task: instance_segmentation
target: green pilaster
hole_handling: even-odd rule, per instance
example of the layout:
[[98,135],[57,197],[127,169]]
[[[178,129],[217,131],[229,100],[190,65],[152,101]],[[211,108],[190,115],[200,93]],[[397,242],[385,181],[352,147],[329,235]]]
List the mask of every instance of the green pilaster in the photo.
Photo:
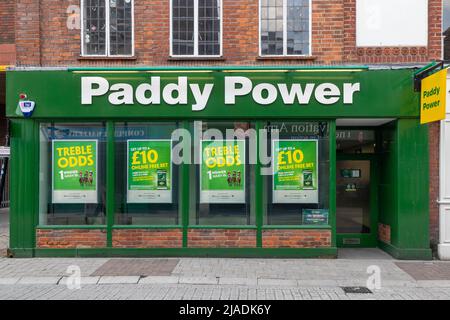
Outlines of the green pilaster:
[[397,123],[397,224],[397,228],[396,232],[397,236],[395,246],[402,252],[401,257],[422,259],[431,258],[431,253],[429,241],[429,163],[428,140],[428,126],[420,124],[418,119],[400,119]]
[[[260,160],[258,156],[258,161],[255,167],[256,172],[255,173],[255,182],[254,186],[256,190],[255,191],[256,200],[255,207],[255,211],[256,215],[255,220],[257,229],[256,240],[256,247],[262,247],[262,231],[264,210],[263,207],[263,198],[264,190],[263,177],[261,174],[261,165]],[[259,132],[263,129],[264,125],[261,121],[256,122],[257,140],[257,152],[259,156],[260,153],[260,137]]]
[[330,127],[329,134],[329,145],[330,149],[329,160],[330,158],[329,167],[329,200],[330,222],[332,235],[331,236],[331,247],[336,247],[336,122],[332,121],[328,123]]
[[32,257],[35,244],[35,228],[38,223],[38,215],[37,211],[39,199],[38,186],[39,180],[38,167],[38,150],[39,136],[36,122],[28,119],[16,119],[11,121],[11,152],[10,171],[11,175],[10,196],[10,247],[16,257]]
[[112,121],[108,121],[106,125],[107,135],[107,144],[106,171],[106,203],[107,225],[107,247],[112,247],[112,228],[114,224],[115,204],[115,153],[114,124]]

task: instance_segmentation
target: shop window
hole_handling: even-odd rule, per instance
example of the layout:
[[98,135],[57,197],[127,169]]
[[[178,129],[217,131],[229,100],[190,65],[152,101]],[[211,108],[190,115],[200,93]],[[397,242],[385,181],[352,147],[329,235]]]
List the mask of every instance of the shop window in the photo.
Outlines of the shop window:
[[337,153],[355,154],[368,153],[375,153],[376,141],[375,130],[368,130],[346,129],[338,129],[336,132],[336,145]]
[[180,166],[173,163],[172,158],[172,132],[178,127],[178,123],[172,122],[133,123],[125,122],[116,124],[115,129],[115,216],[115,223],[121,225],[179,225],[179,174]]
[[82,56],[130,56],[134,55],[134,42],[133,44],[134,31],[133,0],[82,0]]
[[171,0],[171,55],[176,56],[221,56],[221,21],[222,9],[220,0]]
[[270,138],[266,144],[272,160],[271,167],[265,167],[272,173],[265,175],[266,194],[265,199],[265,215],[264,224],[269,225],[329,225],[329,126],[327,122],[268,122],[267,127]]
[[260,54],[264,56],[308,55],[311,55],[310,43],[311,45],[311,0],[260,0]]
[[256,143],[251,137],[250,130],[254,128],[253,124],[246,122],[228,122],[196,121],[191,126],[193,137],[199,137],[192,146],[193,153],[198,155],[197,161],[191,166],[189,183],[190,203],[190,225],[249,225],[254,224],[254,210],[253,205],[255,197],[255,189],[254,185],[255,167],[249,159],[251,145]]
[[106,134],[105,125],[100,123],[79,124],[71,123],[45,123],[40,125],[40,163],[39,186],[39,225],[100,225],[105,224],[105,208],[106,190],[105,186],[106,142]]

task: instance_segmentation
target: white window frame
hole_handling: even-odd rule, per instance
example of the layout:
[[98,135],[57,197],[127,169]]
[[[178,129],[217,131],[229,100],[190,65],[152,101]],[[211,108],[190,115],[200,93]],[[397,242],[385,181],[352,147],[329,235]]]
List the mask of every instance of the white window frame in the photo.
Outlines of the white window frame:
[[169,36],[170,50],[170,56],[177,58],[193,58],[191,57],[200,58],[213,58],[222,57],[223,53],[223,0],[218,0],[220,5],[220,10],[219,14],[220,20],[220,33],[219,37],[220,53],[217,55],[198,55],[198,21],[199,23],[198,16],[198,0],[194,0],[194,53],[191,55],[177,55],[173,54],[173,0],[170,0],[170,32]]
[[258,21],[259,25],[259,56],[262,57],[308,57],[312,56],[312,0],[309,0],[309,53],[300,55],[296,54],[287,54],[287,0],[283,0],[283,54],[262,54],[261,27],[261,0],[259,0],[259,9],[258,7],[259,17]]
[[105,38],[106,36],[105,47],[105,54],[101,55],[89,54],[85,52],[84,46],[85,42],[84,35],[84,4],[85,0],[80,0],[81,5],[80,20],[81,42],[81,57],[105,57],[122,58],[135,57],[135,29],[134,6],[134,0],[131,0],[131,13],[132,31],[132,35],[131,44],[132,46],[130,55],[111,55],[110,52],[110,0],[105,0],[105,17],[106,31]]

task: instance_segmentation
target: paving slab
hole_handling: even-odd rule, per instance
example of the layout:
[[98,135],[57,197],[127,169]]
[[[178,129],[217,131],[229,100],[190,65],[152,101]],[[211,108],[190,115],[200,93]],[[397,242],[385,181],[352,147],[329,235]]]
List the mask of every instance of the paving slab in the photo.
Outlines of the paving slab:
[[258,283],[258,279],[256,278],[241,278],[235,277],[237,278],[224,277],[220,277],[219,280],[219,285],[231,285],[250,286],[256,286]]
[[175,284],[179,283],[179,277],[171,276],[149,276],[140,278],[138,283],[141,284]]
[[[98,276],[91,276],[87,277],[81,277],[80,280],[80,284],[82,285],[93,284],[97,284],[99,281],[100,277]],[[69,277],[62,277],[58,284],[61,285],[67,285]],[[72,279],[70,283],[74,283]]]
[[98,284],[137,284],[139,281],[140,277],[138,276],[103,276],[98,280]]
[[21,279],[18,277],[11,277],[9,278],[0,278],[0,285],[10,285],[15,284]]
[[39,285],[48,284],[55,285],[60,281],[61,277],[23,277],[19,279],[18,284],[24,284],[28,285],[31,284],[36,285],[41,284]]
[[296,287],[297,285],[297,280],[285,279],[273,279],[263,278],[259,278],[258,281],[258,285],[261,286],[286,286],[290,287],[291,286]]
[[179,283],[182,284],[196,284],[209,285],[213,285],[218,284],[218,278],[212,277],[180,277],[179,279]]

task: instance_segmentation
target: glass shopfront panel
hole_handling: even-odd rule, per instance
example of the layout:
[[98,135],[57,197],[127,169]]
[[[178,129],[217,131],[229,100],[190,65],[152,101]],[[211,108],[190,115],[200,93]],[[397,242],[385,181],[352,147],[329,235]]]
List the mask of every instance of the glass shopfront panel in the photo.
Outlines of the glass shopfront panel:
[[39,225],[100,225],[105,224],[105,208],[106,190],[105,186],[106,142],[106,132],[104,123],[86,123],[82,124],[62,123],[42,123],[39,131],[40,143],[39,204]]
[[179,124],[175,122],[147,122],[143,123],[121,122],[115,124],[115,223],[121,225],[179,225],[179,176],[180,166],[173,163],[172,158],[172,132],[178,128]]
[[267,144],[268,153],[272,159],[271,166],[265,166],[266,173],[264,177],[266,194],[264,206],[265,210],[264,219],[264,224],[269,225],[329,225],[329,168],[330,164],[329,147],[329,122],[324,122],[302,121],[303,122],[273,121],[266,124],[269,137]]
[[250,163],[249,159],[250,149],[255,146],[255,139],[251,139],[251,130],[255,126],[249,122],[228,122],[196,121],[190,124],[193,138],[192,152],[194,163],[190,167],[189,191],[190,199],[190,225],[254,225],[254,209],[251,204],[255,201],[254,183],[255,171],[255,165]]

